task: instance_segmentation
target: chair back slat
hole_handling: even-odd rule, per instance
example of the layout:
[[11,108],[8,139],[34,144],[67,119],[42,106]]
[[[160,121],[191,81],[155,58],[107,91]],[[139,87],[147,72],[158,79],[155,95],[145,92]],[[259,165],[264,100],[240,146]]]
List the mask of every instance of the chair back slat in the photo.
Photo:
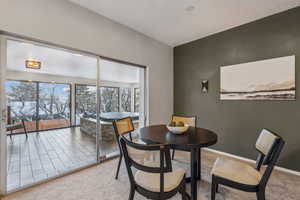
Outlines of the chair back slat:
[[120,135],[130,134],[129,135],[131,141],[132,139],[132,137],[131,132],[134,131],[134,128],[132,120],[130,117],[127,117],[122,119],[116,120],[113,121],[113,126],[116,139],[119,149],[121,155],[122,153],[121,147],[119,139]]
[[195,127],[196,125],[196,116],[189,117],[185,116],[173,115],[172,117],[172,121],[179,122],[177,121],[181,121],[188,125],[192,127]]
[[134,131],[134,127],[131,117],[127,117],[122,119],[116,120],[115,119],[114,124],[115,132],[119,135],[123,135],[128,133]]
[[261,166],[262,165],[266,165],[269,163],[272,153],[274,149],[274,146],[276,143],[280,138],[277,134],[274,133],[269,130],[265,129],[263,129],[260,134],[257,140],[256,144],[256,148],[260,153],[260,155],[257,161],[258,170]]
[[275,165],[283,148],[285,142],[284,141],[280,136],[269,130],[265,129],[263,129],[260,134],[257,140],[256,144],[256,148],[259,152],[259,155],[256,162],[256,166],[255,168],[259,171],[262,165],[267,165],[267,166],[260,181],[260,185],[265,186],[267,183]]
[[256,145],[257,150],[258,150],[265,155],[267,155],[271,149],[275,141],[275,140],[279,137],[270,131],[266,129],[263,129],[260,135],[257,140]]

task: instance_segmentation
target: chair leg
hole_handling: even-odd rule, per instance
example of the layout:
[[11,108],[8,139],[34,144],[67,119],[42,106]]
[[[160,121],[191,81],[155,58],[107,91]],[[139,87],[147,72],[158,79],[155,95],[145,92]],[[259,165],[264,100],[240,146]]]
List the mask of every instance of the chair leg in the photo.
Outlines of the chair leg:
[[134,198],[135,193],[135,189],[132,187],[131,187],[129,196],[129,200],[133,200]]
[[211,200],[215,200],[216,191],[217,189],[217,183],[215,181],[214,176],[212,176],[212,180],[211,191]]
[[12,142],[12,137],[13,131],[11,129],[10,134],[10,139]]
[[220,192],[219,191],[219,184],[216,184],[216,193]]
[[265,200],[265,189],[261,189],[256,193],[257,197],[257,200]]
[[26,140],[28,137],[27,131],[24,124],[24,131],[26,136]]
[[183,182],[181,189],[182,200],[188,200],[186,192],[186,184],[184,180],[184,184]]
[[123,155],[121,153],[120,155],[118,165],[116,174],[115,179],[118,179],[118,175],[119,173],[120,167],[122,160]]
[[27,140],[28,136],[26,129],[24,129],[26,137]]
[[172,155],[172,160],[174,160],[175,152],[175,150],[173,148]]

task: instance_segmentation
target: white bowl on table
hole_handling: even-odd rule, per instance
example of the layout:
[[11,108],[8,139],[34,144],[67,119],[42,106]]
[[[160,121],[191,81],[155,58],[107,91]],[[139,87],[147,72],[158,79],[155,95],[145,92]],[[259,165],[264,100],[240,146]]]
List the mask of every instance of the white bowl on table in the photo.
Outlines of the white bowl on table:
[[189,126],[190,125],[185,124],[184,126],[170,126],[168,125],[166,126],[168,130],[172,133],[177,134],[182,134],[188,130]]

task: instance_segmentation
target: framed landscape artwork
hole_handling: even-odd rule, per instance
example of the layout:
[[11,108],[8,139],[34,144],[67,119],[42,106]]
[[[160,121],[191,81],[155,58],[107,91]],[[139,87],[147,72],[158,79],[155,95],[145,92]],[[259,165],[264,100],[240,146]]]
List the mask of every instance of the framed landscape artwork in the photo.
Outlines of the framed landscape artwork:
[[296,100],[295,71],[295,56],[287,56],[283,57],[252,62],[247,63],[221,67],[220,72],[220,99],[223,100]]

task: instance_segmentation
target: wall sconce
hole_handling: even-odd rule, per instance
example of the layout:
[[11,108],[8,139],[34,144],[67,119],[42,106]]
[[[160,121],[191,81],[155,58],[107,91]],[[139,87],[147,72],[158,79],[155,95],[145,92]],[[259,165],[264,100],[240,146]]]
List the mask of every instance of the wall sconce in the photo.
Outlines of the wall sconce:
[[41,62],[37,61],[30,60],[26,60],[25,63],[26,68],[35,69],[40,69],[41,67]]
[[207,93],[208,91],[208,80],[202,80],[201,84],[202,88],[202,93]]

